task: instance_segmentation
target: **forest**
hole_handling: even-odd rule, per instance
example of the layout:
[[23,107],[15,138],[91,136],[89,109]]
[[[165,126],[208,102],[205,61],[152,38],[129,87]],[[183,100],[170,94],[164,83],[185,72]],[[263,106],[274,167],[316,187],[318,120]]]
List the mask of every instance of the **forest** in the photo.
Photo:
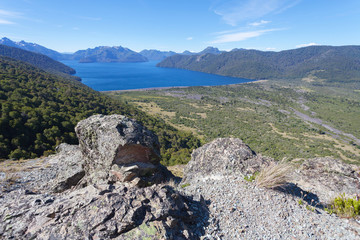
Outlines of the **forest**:
[[181,55],[176,55],[166,58],[156,66],[163,67],[178,68],[222,75],[227,76],[251,79],[299,79],[304,78],[315,79],[330,79],[338,81],[345,81],[360,80],[360,63],[358,60],[360,56],[360,46],[342,46],[338,47],[330,46],[312,46],[307,47],[277,52],[267,52],[256,50],[239,49],[219,54]]
[[77,145],[77,140],[74,130],[75,125],[81,120],[95,114],[122,114],[137,120],[158,135],[161,146],[162,163],[167,164],[172,161],[183,162],[189,159],[191,150],[200,146],[200,140],[191,133],[180,131],[169,125],[159,118],[153,117],[125,103],[110,98],[88,87],[77,81],[73,81],[58,75],[46,72],[27,63],[5,57],[0,57],[0,159],[9,159],[33,158],[53,153],[56,146],[63,142]]

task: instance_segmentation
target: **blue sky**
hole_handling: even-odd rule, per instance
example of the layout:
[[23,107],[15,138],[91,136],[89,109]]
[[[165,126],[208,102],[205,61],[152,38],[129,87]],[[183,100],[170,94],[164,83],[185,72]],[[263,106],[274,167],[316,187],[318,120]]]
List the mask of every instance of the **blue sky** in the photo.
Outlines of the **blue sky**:
[[213,46],[223,50],[230,50],[234,48],[242,48],[277,51],[315,44],[326,45],[360,45],[360,0],[354,0],[101,0],[0,0],[0,37],[7,37],[15,41],[23,40],[36,43],[61,52],[73,52],[81,49],[92,48],[96,46],[124,46],[136,51],[147,49],[172,50],[179,52],[186,50],[199,51],[208,46]]

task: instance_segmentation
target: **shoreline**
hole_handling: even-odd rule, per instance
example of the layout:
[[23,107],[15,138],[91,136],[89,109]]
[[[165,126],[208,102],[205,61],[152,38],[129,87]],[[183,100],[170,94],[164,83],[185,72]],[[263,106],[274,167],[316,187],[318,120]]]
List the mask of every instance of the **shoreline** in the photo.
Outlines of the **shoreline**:
[[225,86],[229,86],[242,84],[255,83],[267,82],[269,80],[254,80],[250,82],[239,83],[233,84],[215,85],[196,86],[180,86],[162,87],[154,87],[150,88],[132,89],[120,90],[116,90],[98,91],[101,92],[105,92],[103,93],[110,92],[125,92],[140,91],[144,91],[159,90],[163,90],[177,88],[181,88],[198,87],[208,87]]

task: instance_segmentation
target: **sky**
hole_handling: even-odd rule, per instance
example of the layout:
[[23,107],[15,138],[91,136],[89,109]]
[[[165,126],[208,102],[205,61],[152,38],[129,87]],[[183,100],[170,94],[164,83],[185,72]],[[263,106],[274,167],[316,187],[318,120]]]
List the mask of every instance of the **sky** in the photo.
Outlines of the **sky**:
[[92,48],[98,46],[123,46],[139,52],[144,49],[154,49],[181,52],[187,50],[198,52],[209,46],[217,47],[222,50],[229,50],[237,48],[255,49],[269,51],[278,51],[313,45],[360,45],[360,0],[101,0],[0,0],[0,37],[7,37],[14,41],[24,41],[36,43],[60,52],[74,52],[81,49]]

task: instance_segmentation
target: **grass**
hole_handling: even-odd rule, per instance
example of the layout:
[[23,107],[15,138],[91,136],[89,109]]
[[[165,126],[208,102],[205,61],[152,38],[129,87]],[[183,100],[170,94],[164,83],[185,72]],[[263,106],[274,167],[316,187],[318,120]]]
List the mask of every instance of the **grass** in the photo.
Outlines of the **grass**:
[[293,170],[293,166],[287,163],[281,162],[277,162],[279,163],[272,163],[269,165],[263,168],[258,175],[255,180],[256,184],[256,186],[260,187],[269,188],[273,188],[280,187],[287,183],[289,179],[289,175],[292,171]]
[[195,134],[205,143],[219,137],[234,137],[242,139],[257,153],[277,159],[288,158],[288,159],[324,157],[329,156],[360,165],[360,144],[346,135],[333,132],[322,125],[315,122],[311,122],[298,116],[295,111],[314,119],[320,119],[325,124],[345,133],[350,133],[360,140],[360,94],[353,91],[360,88],[360,82],[339,84],[326,82],[322,83],[314,82],[309,83],[302,81],[272,81],[226,86],[178,88],[161,90],[122,92],[111,92],[107,94],[132,104],[151,114],[160,118],[179,129],[188,130]]

